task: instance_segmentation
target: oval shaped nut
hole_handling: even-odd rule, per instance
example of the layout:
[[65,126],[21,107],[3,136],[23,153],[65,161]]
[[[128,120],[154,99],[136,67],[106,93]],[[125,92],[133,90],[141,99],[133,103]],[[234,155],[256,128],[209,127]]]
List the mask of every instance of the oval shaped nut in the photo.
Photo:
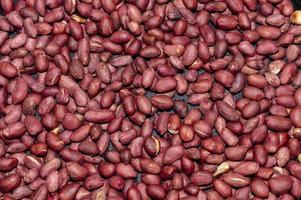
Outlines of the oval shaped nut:
[[210,91],[212,87],[212,81],[208,80],[201,80],[199,81],[198,81],[192,84],[191,86],[191,90],[196,93],[205,93]]
[[[179,135],[183,142],[190,142],[194,139],[194,135],[195,135],[194,131],[192,127],[188,125],[182,125],[179,131]],[[169,131],[175,133],[173,132],[178,132],[177,129],[178,128],[169,128]],[[170,122],[170,124],[175,124],[177,123]]]
[[278,116],[267,116],[265,119],[266,126],[270,129],[274,131],[278,131],[279,132],[283,131],[287,131],[291,129],[292,125],[292,122],[287,118],[282,117]]
[[[53,28],[50,24],[43,22],[37,22],[39,23],[35,23],[33,28],[36,29],[37,34],[44,35],[50,34]],[[24,28],[25,30],[25,27]]]
[[110,135],[109,137],[108,132],[107,134],[106,132],[102,134],[99,138],[97,142],[98,150],[99,150],[99,154],[102,155],[106,150],[110,142]]
[[250,179],[241,175],[237,173],[229,172],[231,173],[227,173],[222,176],[222,178],[225,182],[234,187],[235,187],[239,188],[244,187],[250,184]]
[[245,161],[241,163],[236,166],[233,170],[233,172],[238,173],[244,176],[247,176],[252,175],[257,173],[259,169],[259,164],[255,162],[251,161]]
[[238,138],[230,129],[226,128],[223,128],[221,132],[219,132],[219,135],[220,137],[226,145],[231,146],[236,146],[239,141],[238,142]]
[[265,21],[266,21],[267,24],[273,26],[280,27],[285,24],[286,20],[285,16],[281,14],[274,14],[269,16],[268,16]]
[[275,177],[274,177],[270,179],[268,183],[269,187],[270,190],[273,194],[278,195],[284,194],[289,192],[293,184],[293,180],[287,175],[280,175]]
[[132,20],[131,21],[137,22],[135,23],[141,23],[143,18],[140,10],[135,5],[129,4],[127,6],[127,13],[128,17]]
[[84,115],[84,119],[90,122],[97,123],[107,123],[113,120],[115,116],[115,115],[111,110],[105,109],[101,109],[103,110],[88,110]]
[[131,143],[137,136],[137,131],[134,129],[130,129],[128,130],[120,133],[118,139],[119,137],[119,142],[124,145],[127,145]]
[[165,54],[169,56],[173,56],[180,57],[183,53],[185,49],[183,45],[177,44],[173,45],[165,45],[163,49]]
[[21,106],[14,106],[7,114],[4,119],[4,122],[7,124],[12,124],[17,122],[18,120],[19,122],[22,116],[23,115]]
[[39,169],[37,168],[32,168],[34,169],[30,169],[23,178],[23,181],[28,184],[33,182],[35,179],[39,177]]
[[196,133],[202,138],[209,138],[212,134],[212,128],[209,124],[209,123],[203,120],[199,120],[197,121],[193,124],[193,128]]
[[[107,128],[108,133],[113,133],[117,131],[121,128],[122,120],[123,122],[123,117],[118,117],[116,118],[110,122]],[[103,132],[101,131],[95,126],[91,127],[93,128],[91,132],[93,134],[90,136],[97,139],[101,134]]]
[[161,170],[161,168],[159,164],[153,160],[151,159],[141,159],[140,161],[140,165],[142,170],[147,173],[154,174],[159,174]]
[[217,101],[216,104],[218,113],[226,120],[233,122],[238,121],[240,116],[239,115],[235,109],[233,108],[228,104],[223,101]]
[[246,79],[244,75],[242,73],[238,72],[238,74],[237,72],[234,78],[234,82],[233,80],[232,87],[230,88],[230,92],[234,94],[235,94],[239,92],[243,89],[244,85],[245,85]]
[[51,86],[55,85],[59,82],[61,74],[61,70],[59,68],[55,67],[51,69],[47,72],[47,73],[45,77],[45,83],[46,85]]
[[[78,183],[70,183],[66,185],[59,191],[59,198],[63,200],[70,200],[75,199],[77,193],[80,187],[80,184]],[[47,198],[47,195],[46,196]]]
[[120,163],[116,165],[116,174],[120,176],[125,179],[133,178],[137,177],[137,173],[132,165],[127,164],[127,165],[123,163]]
[[66,113],[63,119],[62,124],[65,129],[70,130],[74,130],[81,126],[81,121],[79,120],[75,114],[71,113]]
[[64,16],[64,11],[62,7],[58,7],[56,8],[55,8],[50,11],[45,13],[44,20],[44,22],[48,23],[52,23],[58,21],[60,21]]
[[46,183],[48,190],[48,191],[52,193],[52,192],[56,192],[59,188],[59,175],[58,171],[54,171],[52,172],[47,176]]
[[267,135],[268,131],[267,127],[265,125],[261,125],[257,127],[252,131],[251,135],[251,139],[254,144],[258,144],[263,142]]
[[195,170],[195,166],[193,161],[190,159],[186,157],[182,157],[181,162],[181,166],[183,170],[184,170],[187,175],[191,175]]
[[150,196],[153,199],[161,200],[165,199],[166,193],[164,189],[161,185],[153,184],[151,185],[150,186],[146,188],[146,192],[149,198]]
[[85,37],[86,38],[82,38],[78,43],[78,52],[77,52],[79,60],[83,65],[88,65],[90,61],[90,46],[89,39]]
[[[294,96],[296,102],[299,107],[301,107],[301,87],[299,88],[295,91]],[[1,66],[0,68],[1,70]]]
[[222,15],[218,17],[216,21],[217,26],[222,29],[227,30],[231,30],[235,29],[238,25],[238,22],[236,17],[232,15]]
[[72,95],[74,100],[76,104],[77,105],[83,107],[85,107],[88,103],[88,96],[83,90],[79,88],[75,88],[73,93]]
[[152,157],[157,155],[159,153],[160,149],[160,141],[156,138],[152,136],[150,138],[150,136],[146,138],[145,137],[144,146],[145,147],[143,147],[147,154]]
[[256,179],[252,181],[250,185],[251,190],[253,194],[257,197],[262,198],[268,198],[269,196],[269,189],[267,185],[266,185],[262,179],[256,178],[254,178]]
[[238,13],[243,11],[244,7],[244,3],[243,2],[245,1],[239,0],[226,0],[225,2],[227,3],[228,7],[231,11],[231,12]]
[[124,97],[122,101],[122,105],[125,113],[130,116],[134,114],[136,112],[136,108],[135,101],[133,95],[128,95]]
[[204,186],[212,184],[213,180],[214,179],[212,174],[209,171],[205,170],[198,170],[194,172],[190,177],[190,181],[194,184],[198,186]]
[[26,97],[28,92],[28,85],[26,81],[22,78],[18,78],[16,82],[16,86],[12,95],[12,102],[15,104],[21,103]]
[[138,187],[132,187],[130,188],[129,188],[126,194],[126,198],[128,199],[141,200],[142,200],[142,198],[140,192],[137,188]]
[[93,175],[91,175],[86,178],[84,182],[84,187],[88,190],[94,190],[99,188],[103,186],[104,184],[104,180],[97,174]]
[[131,35],[126,31],[120,30],[121,31],[117,31],[112,34],[110,38],[111,41],[118,44],[122,44],[126,43],[131,39]]
[[21,178],[16,174],[11,174],[7,176],[6,177],[1,179],[0,182],[0,191],[3,193],[7,193],[11,192],[19,186],[21,182]]
[[236,190],[235,194],[235,198],[240,200],[247,199],[248,199],[251,191],[250,192],[250,187],[247,186],[247,187],[240,188]]
[[197,59],[198,55],[198,51],[195,45],[191,44],[190,44],[186,46],[184,51],[183,54],[183,63],[185,66],[189,66],[193,64],[193,62]]
[[16,77],[18,73],[16,67],[8,62],[4,61],[1,61],[0,64],[0,74],[5,77],[8,78],[12,78]]
[[46,142],[49,148],[54,151],[57,152],[64,148],[65,145],[63,141],[59,136],[52,132],[51,132],[47,134]]
[[140,95],[136,97],[136,103],[138,110],[144,114],[149,115],[151,115],[152,111],[152,105],[148,98],[144,96]]
[[13,11],[14,5],[13,1],[9,0],[10,1],[1,0],[3,1],[0,1],[1,6],[3,10],[6,14],[12,11]]
[[264,98],[265,94],[264,93],[261,89],[255,88],[257,87],[246,86],[245,88],[244,86],[243,92],[243,96],[251,100],[262,100],[260,99]]
[[246,119],[249,119],[255,116],[259,113],[261,109],[260,104],[256,101],[251,101],[246,105],[244,106],[242,112],[241,112],[243,117]]
[[274,41],[270,40],[262,40],[264,41],[260,41],[257,45],[256,47],[256,51],[258,54],[265,55],[271,55],[277,53],[279,49],[278,49],[277,45]]
[[209,49],[208,44],[202,41],[199,41],[198,46],[198,54],[202,61],[206,62],[209,61],[211,56],[210,53]]
[[276,27],[272,26],[263,25],[261,26],[257,26],[257,28],[256,29],[260,37],[266,39],[274,40],[280,37],[281,33],[280,29]]
[[25,134],[26,133],[26,129],[23,123],[19,122],[15,122],[17,123],[10,124],[4,129],[2,131],[2,135],[7,139],[13,139],[18,138]]
[[277,152],[275,155],[276,160],[277,164],[279,167],[283,167],[289,162],[290,158],[290,153],[289,148],[285,147],[281,147]]
[[174,145],[176,146],[169,147],[166,151],[164,155],[163,160],[164,164],[170,164],[177,160],[179,160],[184,154],[184,147],[181,145]]
[[145,23],[145,29],[147,30],[151,29],[156,28],[160,25],[163,20],[164,19],[160,16],[155,14],[155,15],[152,16],[148,18],[146,22]]
[[279,138],[277,134],[268,134],[264,142],[264,145],[267,152],[271,153],[275,153],[279,148]]
[[248,76],[248,79],[247,80],[249,85],[254,87],[262,89],[268,85],[268,81],[266,80],[267,78],[262,75],[256,74]]
[[229,147],[225,149],[225,154],[226,158],[232,161],[239,161],[245,158],[246,155],[248,150],[245,146],[236,146],[234,147]]
[[215,179],[213,183],[213,187],[215,190],[216,191],[224,198],[231,197],[232,195],[232,190],[231,186],[226,183],[223,181],[219,179]]
[[[286,54],[287,61],[291,63],[292,62],[293,62],[297,59],[300,52],[300,50],[299,46],[298,46],[294,44],[290,45],[289,45],[287,49]],[[285,70],[288,71],[296,71],[294,70]],[[292,66],[291,68],[293,68]]]
[[80,24],[80,21],[83,20],[82,18],[76,15],[73,15],[71,20],[69,20],[68,26],[70,30],[70,32],[73,38],[78,41],[82,39],[84,37],[84,33],[83,29]]
[[[37,180],[39,180],[38,183],[40,185],[36,186],[37,189],[33,196],[33,199],[40,200],[47,199],[48,194],[48,190],[46,185],[44,183],[43,185],[43,180],[40,181],[40,179]],[[37,186],[42,185],[39,187]]]
[[100,99],[100,104],[102,108],[110,108],[112,106],[116,99],[116,94],[114,92],[110,91],[105,91],[102,96],[101,101]]
[[69,66],[69,71],[72,77],[76,79],[80,79],[80,80],[84,78],[84,73],[85,75],[83,64],[77,59],[73,59]]
[[1,158],[0,159],[0,171],[3,172],[8,172],[12,170],[17,166],[18,162],[18,160],[16,158],[12,157],[3,157]]
[[239,51],[243,53],[244,55],[249,56],[254,56],[256,53],[255,47],[248,41],[243,41],[239,43],[238,47]]
[[174,103],[171,97],[164,95],[156,95],[151,98],[151,102],[153,106],[161,110],[168,110],[172,108],[174,104]]
[[123,55],[125,56],[119,56],[111,60],[110,63],[112,65],[115,67],[123,67],[132,63],[133,61],[132,56],[128,55]]
[[297,128],[301,127],[301,108],[299,107],[295,107],[297,108],[292,109],[289,114],[291,120],[293,125],[296,127],[299,127]]
[[40,156],[45,156],[47,152],[47,145],[43,143],[36,143],[32,145],[31,144],[30,151],[33,155]]
[[160,78],[156,83],[155,88],[156,92],[160,93],[164,93],[174,91],[176,89],[177,85],[177,80],[176,82],[175,78],[171,77],[163,77],[165,78]]
[[24,46],[27,41],[27,35],[25,33],[21,33],[15,36],[15,37],[11,39],[9,45],[10,43],[10,48],[15,49],[19,48],[20,47]]
[[96,69],[96,73],[98,78],[102,80],[101,81],[107,84],[109,84],[111,81],[111,72],[107,64],[105,63],[100,62],[97,66]]
[[139,40],[135,40],[133,41],[132,41],[128,47],[127,47],[125,51],[126,51],[126,53],[132,56],[134,56],[138,55],[142,47],[142,42]]
[[142,84],[144,88],[148,88],[152,86],[154,80],[156,75],[155,72],[156,71],[152,68],[148,68],[143,72],[142,83]]
[[99,151],[98,147],[94,142],[87,140],[84,141],[79,144],[79,148],[78,146],[80,152],[84,154],[92,155],[96,155],[100,152]]
[[228,48],[227,44],[228,45],[226,40],[224,39],[220,39],[222,40],[218,40],[215,45],[214,50],[214,54],[216,58],[220,58],[224,57],[227,51],[227,46]]
[[219,71],[215,72],[215,77],[216,81],[220,83],[224,86],[227,87],[231,87],[232,84],[234,80],[234,77],[232,73],[226,70],[217,70]]
[[46,178],[51,172],[59,169],[61,165],[61,160],[57,158],[55,158],[50,161],[44,164],[40,169],[40,175],[42,178]]
[[29,186],[21,186],[17,188],[16,188],[13,193],[13,195],[12,195],[14,199],[23,199],[27,197],[30,197],[31,196],[33,192]]
[[[288,165],[289,172],[294,176],[299,179],[300,179],[301,175],[301,164],[297,162],[293,162],[291,163],[289,164],[291,165]],[[297,157],[300,158],[300,155]],[[300,160],[299,158],[298,161]]]
[[222,140],[218,136],[214,136],[214,137],[204,139],[201,144],[203,148],[204,148],[208,151],[214,154],[220,154],[224,152],[225,150],[225,145]]
[[75,162],[70,162],[66,163],[66,168],[67,172],[70,177],[71,178],[76,181],[81,181],[85,179],[88,175],[88,172],[86,168],[79,164]]
[[107,15],[103,15],[99,21],[98,26],[99,24],[98,28],[99,26],[99,32],[101,36],[105,36],[106,37],[110,36],[114,32],[114,28],[113,21],[111,17]]
[[[290,83],[293,79],[297,72],[297,68],[296,64],[292,63],[289,63],[285,65],[284,66],[280,74],[280,83],[284,85]],[[289,49],[288,48],[287,53],[290,53],[289,56],[286,57],[289,62],[290,57],[294,59],[293,57],[297,58],[294,54],[289,52],[289,50],[288,52]],[[297,52],[295,51],[294,51],[295,53]]]
[[143,48],[142,48],[140,52],[140,55],[145,58],[151,58],[158,57],[161,53],[160,49],[158,47],[154,46],[148,46]]
[[75,142],[79,142],[82,141],[89,135],[90,129],[91,128],[90,125],[85,125],[83,126],[82,126],[76,130],[75,131],[71,136],[71,138],[70,136],[71,141]]

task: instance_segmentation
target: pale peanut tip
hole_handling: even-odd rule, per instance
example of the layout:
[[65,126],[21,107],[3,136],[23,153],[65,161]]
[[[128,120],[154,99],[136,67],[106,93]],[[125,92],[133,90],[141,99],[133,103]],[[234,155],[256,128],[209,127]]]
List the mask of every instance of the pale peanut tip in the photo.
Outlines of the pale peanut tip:
[[301,153],[300,153],[297,158],[298,162],[301,163]]
[[228,162],[224,162],[220,164],[217,169],[213,175],[215,177],[220,175],[229,171],[230,167],[229,163]]
[[301,10],[297,10],[295,11],[291,14],[290,19],[293,24],[296,24],[301,25]]

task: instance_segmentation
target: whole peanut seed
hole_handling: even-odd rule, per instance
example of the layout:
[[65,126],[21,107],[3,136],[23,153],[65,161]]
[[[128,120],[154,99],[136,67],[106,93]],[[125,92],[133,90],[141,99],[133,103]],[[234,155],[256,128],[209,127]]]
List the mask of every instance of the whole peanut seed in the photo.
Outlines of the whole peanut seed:
[[1,115],[0,122],[0,199],[46,199],[79,200],[131,199],[135,200],[154,199],[192,200],[199,199],[240,199],[261,198],[301,199],[300,130],[301,126],[300,109],[301,104],[300,41],[301,30],[300,11],[294,9],[292,2],[288,0],[271,0],[263,1],[241,0],[210,1],[182,0],[173,1],[163,0],[116,1],[110,0],[0,0],[1,9],[0,24],[0,108]]

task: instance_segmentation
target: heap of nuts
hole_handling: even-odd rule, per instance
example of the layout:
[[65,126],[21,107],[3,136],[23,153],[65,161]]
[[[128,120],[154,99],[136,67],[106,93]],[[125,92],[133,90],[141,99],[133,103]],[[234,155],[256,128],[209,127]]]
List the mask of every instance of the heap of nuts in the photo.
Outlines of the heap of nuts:
[[0,20],[0,199],[5,200],[222,200],[249,200],[292,200],[301,198],[301,50],[301,11],[295,11],[290,0],[16,0],[0,0],[1,13]]

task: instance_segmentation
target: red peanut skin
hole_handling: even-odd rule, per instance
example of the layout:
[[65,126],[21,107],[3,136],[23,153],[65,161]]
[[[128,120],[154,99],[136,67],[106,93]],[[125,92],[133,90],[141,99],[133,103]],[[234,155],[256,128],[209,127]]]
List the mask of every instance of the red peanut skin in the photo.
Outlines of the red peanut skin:
[[0,181],[0,188],[1,192],[5,193],[13,191],[13,190],[19,186],[21,182],[21,178],[16,174],[11,174],[4,178]]
[[300,137],[301,77],[299,70],[301,65],[300,52],[300,25],[295,22],[299,15],[290,0],[226,0],[222,1],[194,0],[173,1],[129,0],[28,0],[24,1],[0,0],[4,16],[0,16],[0,114],[0,191],[3,199],[69,200],[76,199],[114,200],[121,199],[144,200],[249,199],[301,199],[301,165],[296,161],[301,151]]

